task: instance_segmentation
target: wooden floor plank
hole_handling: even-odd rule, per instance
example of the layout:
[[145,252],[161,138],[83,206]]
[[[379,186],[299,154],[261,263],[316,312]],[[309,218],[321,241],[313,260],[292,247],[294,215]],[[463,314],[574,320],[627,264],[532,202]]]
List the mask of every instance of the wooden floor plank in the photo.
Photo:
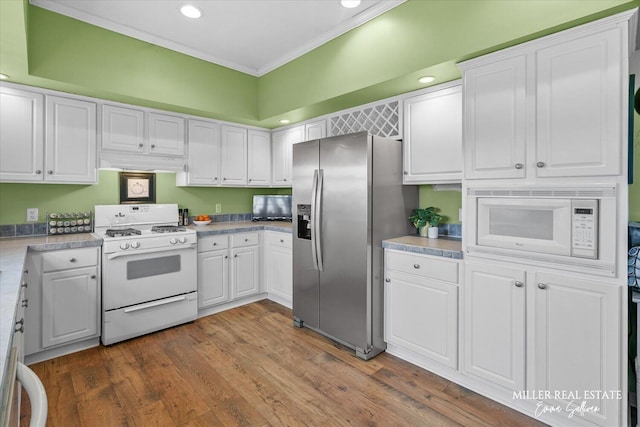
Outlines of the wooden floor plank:
[[[32,365],[45,386],[49,401],[48,426],[125,426],[129,427],[172,426],[408,426],[541,426],[538,422],[433,374],[385,353],[367,362],[354,356],[353,352],[311,330],[293,327],[291,310],[266,300],[199,319],[194,322],[106,347],[102,346]],[[23,395],[21,426],[28,426],[28,399]]]

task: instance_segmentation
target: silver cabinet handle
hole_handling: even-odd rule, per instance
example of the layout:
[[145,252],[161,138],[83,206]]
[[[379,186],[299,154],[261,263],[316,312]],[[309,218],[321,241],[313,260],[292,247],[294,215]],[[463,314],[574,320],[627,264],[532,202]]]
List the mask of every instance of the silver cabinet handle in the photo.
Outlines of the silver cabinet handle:
[[516,169],[521,169],[523,168],[523,164],[521,163],[516,163],[515,166]]
[[543,283],[538,283],[538,288],[541,289],[546,289],[547,287],[547,285]]
[[38,170],[35,171],[35,173],[39,175],[40,173],[41,175],[42,171],[38,169]]
[[244,241],[247,242],[250,240],[247,238],[245,238]]
[[76,258],[72,258],[69,260],[71,263],[74,263],[78,260]]
[[215,177],[213,178],[215,182],[216,181],[218,180],[218,177]]
[[226,254],[224,258],[227,259],[228,259],[228,256]]
[[150,148],[151,146],[151,149],[154,149],[156,147],[155,144],[151,144]]
[[541,168],[545,166],[545,163],[540,161],[536,163],[536,166],[539,168]]
[[28,306],[28,299],[24,299],[23,301],[22,299],[21,305],[22,307],[27,308]]
[[50,175],[52,175],[54,173],[53,170],[49,170],[46,172]]
[[252,182],[252,179],[250,178],[249,177],[248,182]]
[[389,283],[390,281],[391,283],[391,279],[389,278],[385,278],[385,282]]
[[15,322],[14,332],[19,332],[24,333],[24,318],[19,319],[21,320]]
[[415,264],[413,265],[414,269],[419,269],[420,267],[420,265],[419,264]]
[[28,282],[24,281],[23,282],[21,285],[21,287],[26,288],[28,287]]
[[141,149],[144,145],[143,143],[139,143],[138,145]]
[[235,253],[234,258],[237,258],[239,256],[236,254]]
[[516,287],[520,287],[519,288],[524,286],[524,283],[520,281],[516,281],[515,284]]
[[89,277],[92,279],[96,279],[97,276],[94,274]]
[[213,246],[217,246],[217,242],[213,242]]
[[222,180],[225,181],[226,181],[226,177],[223,177]]
[[408,175],[409,174],[408,171],[404,171],[403,173],[404,175]]
[[287,180],[287,178],[285,178],[282,180],[286,182]]
[[281,241],[279,242],[284,243],[284,240],[282,239],[279,240]]

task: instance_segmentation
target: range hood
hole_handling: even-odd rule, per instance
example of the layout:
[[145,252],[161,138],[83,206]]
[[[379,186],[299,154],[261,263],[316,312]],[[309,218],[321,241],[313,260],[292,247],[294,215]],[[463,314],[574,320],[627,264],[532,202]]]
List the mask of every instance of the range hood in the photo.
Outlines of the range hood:
[[108,169],[123,169],[128,170],[151,171],[182,172],[185,170],[185,158],[172,156],[158,156],[146,154],[134,153],[126,153],[102,151],[100,154],[99,168]]

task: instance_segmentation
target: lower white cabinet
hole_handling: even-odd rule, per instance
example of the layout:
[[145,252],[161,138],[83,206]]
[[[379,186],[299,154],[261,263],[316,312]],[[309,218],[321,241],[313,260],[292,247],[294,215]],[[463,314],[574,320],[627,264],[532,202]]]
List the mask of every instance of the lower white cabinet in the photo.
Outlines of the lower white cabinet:
[[261,289],[260,273],[261,274],[260,262],[259,231],[225,235],[215,235],[198,238],[198,309],[203,309],[260,293]]
[[293,274],[292,257],[292,234],[272,231],[264,231],[264,270],[265,290],[268,294],[268,298],[290,308],[292,307]]
[[385,342],[454,369],[458,368],[458,292],[459,262],[438,257],[401,252],[387,249],[385,253]]
[[84,248],[31,253],[27,264],[28,276],[26,293],[30,309],[26,318],[26,327],[28,331],[25,342],[25,354],[29,355],[53,348],[91,338],[96,338],[100,336],[101,297],[99,255],[99,247]]

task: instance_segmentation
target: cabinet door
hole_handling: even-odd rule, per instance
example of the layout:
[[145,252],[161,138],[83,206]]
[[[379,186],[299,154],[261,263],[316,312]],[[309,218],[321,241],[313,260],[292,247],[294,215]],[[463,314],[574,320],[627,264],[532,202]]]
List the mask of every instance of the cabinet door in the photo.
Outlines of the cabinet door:
[[97,267],[87,267],[79,269],[67,270],[42,274],[42,347],[45,348],[100,334],[98,326],[100,317],[99,280],[97,274]]
[[209,185],[220,183],[220,154],[221,150],[220,143],[220,126],[216,123],[193,120],[189,120],[188,127],[188,168],[187,175],[189,184],[204,184]]
[[227,249],[220,251],[215,251],[200,253],[198,255],[198,280],[198,307],[202,308],[226,302],[230,299],[229,290],[229,257]]
[[260,272],[259,259],[259,248],[255,246],[253,247],[247,247],[232,249],[232,276],[231,280],[232,284],[232,298],[234,299],[255,294],[260,291],[260,285],[259,276]]
[[221,125],[221,172],[223,185],[245,185],[247,181],[247,129],[228,125]]
[[388,269],[385,274],[385,341],[408,349],[457,370],[458,334],[458,290],[457,286],[416,276],[404,274]]
[[269,132],[250,130],[248,132],[248,147],[247,160],[248,170],[247,174],[248,178],[247,181],[249,186],[268,186],[271,182],[271,142]]
[[46,96],[46,171],[45,180],[53,182],[69,182],[92,183],[97,183],[96,152],[96,103],[53,96]]
[[269,293],[271,299],[274,295],[276,301],[290,307],[292,302],[292,290],[293,286],[292,279],[292,236],[289,234],[265,231],[265,251],[264,255],[265,279],[265,291]]
[[144,152],[144,111],[108,105],[102,106],[102,149],[122,151],[139,152]]
[[[553,397],[555,391],[578,390],[581,394],[585,391],[610,391],[622,389],[619,376],[621,355],[619,314],[621,302],[621,287],[584,280],[539,273],[536,274],[535,305],[533,312],[535,316],[535,381],[529,389],[550,391]],[[599,425],[619,425],[620,401],[614,398],[581,399],[582,395],[576,399],[546,401],[549,405],[567,407],[578,407],[585,399],[587,407],[597,406],[601,409],[598,413],[585,413],[584,417]]]
[[621,151],[624,138],[622,124],[624,98],[622,78],[624,74],[621,69],[622,59],[622,29],[618,27],[603,32],[541,49],[536,52],[537,78],[537,89],[536,170],[539,177],[572,176],[617,175],[621,172]]
[[485,178],[520,178],[525,176],[526,124],[526,57],[522,55],[512,58],[476,67],[464,72],[464,128],[465,142],[464,146],[465,174],[466,179]]
[[43,109],[44,97],[40,94],[4,87],[0,87],[0,181],[43,181],[44,153],[43,124]]
[[462,177],[462,85],[440,90],[405,100],[404,155],[404,183],[431,183],[460,182]]
[[[326,120],[321,120],[305,124],[305,141],[320,139],[326,137]],[[301,140],[297,142],[302,142]]]
[[301,142],[305,141],[305,126],[299,126],[289,129],[273,133],[273,147],[272,151],[273,185],[284,186],[291,186],[292,166],[292,145]]
[[525,382],[525,274],[523,270],[466,262],[465,267],[465,275],[463,299],[463,317],[464,369],[467,373],[475,375],[511,390],[524,390]]
[[185,138],[184,125],[184,118],[155,113],[148,113],[149,137],[149,154],[159,154],[179,156],[184,156],[184,142]]

